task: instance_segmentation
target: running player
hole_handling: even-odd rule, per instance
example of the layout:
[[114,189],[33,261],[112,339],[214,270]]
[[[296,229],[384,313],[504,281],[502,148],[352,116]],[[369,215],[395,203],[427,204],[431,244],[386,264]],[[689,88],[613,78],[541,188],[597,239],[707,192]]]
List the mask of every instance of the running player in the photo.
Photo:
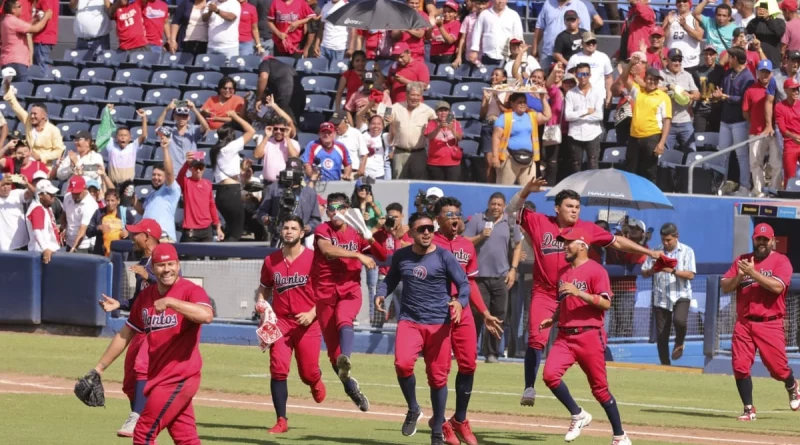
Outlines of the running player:
[[732,338],[732,365],[738,391],[744,407],[743,414],[737,418],[741,421],[752,421],[756,419],[756,410],[753,404],[751,370],[757,349],[772,378],[783,382],[789,396],[790,408],[794,411],[800,410],[800,391],[788,361],[785,348],[784,317],[786,313],[786,295],[793,271],[790,261],[786,256],[773,250],[774,232],[770,225],[763,223],[756,225],[752,238],[754,249],[752,253],[739,255],[721,281],[721,291],[725,293],[736,292],[736,309],[737,315]]
[[[384,296],[392,293],[401,281],[403,285],[400,314],[398,320],[395,349],[395,367],[400,387],[408,406],[408,412],[402,427],[402,435],[413,436],[417,429],[417,423],[423,414],[416,398],[416,380],[414,374],[414,365],[421,352],[425,362],[433,409],[431,445],[458,444],[458,439],[453,436],[451,441],[445,442],[442,431],[447,397],[447,381],[451,363],[451,322],[459,323],[468,302],[470,289],[467,277],[454,256],[448,251],[433,244],[434,227],[432,218],[425,214],[415,213],[408,219],[414,243],[395,252],[388,275],[377,291],[376,304],[382,306]],[[454,284],[458,290],[456,299],[451,298],[450,282]]]
[[574,190],[563,190],[555,196],[555,217],[546,216],[523,207],[529,194],[540,191],[546,181],[534,178],[523,187],[511,200],[507,209],[510,218],[516,216],[518,222],[529,238],[534,255],[532,300],[529,311],[529,330],[528,347],[525,357],[525,388],[520,403],[524,406],[534,406],[536,393],[534,385],[544,348],[548,341],[550,329],[539,329],[540,322],[551,317],[557,305],[557,287],[558,271],[566,265],[562,243],[556,239],[565,228],[578,227],[582,228],[590,235],[591,243],[603,247],[610,247],[627,252],[644,254],[657,259],[661,255],[623,237],[616,237],[598,226],[589,222],[579,220],[581,203],[580,196]]
[[572,420],[564,440],[569,443],[581,435],[581,430],[590,424],[592,416],[576,404],[562,378],[568,369],[577,362],[586,375],[595,398],[605,410],[613,431],[612,445],[632,445],[623,429],[617,403],[609,391],[605,364],[606,334],[604,327],[604,312],[611,307],[611,286],[607,271],[599,264],[589,258],[590,235],[582,227],[566,230],[557,240],[564,243],[566,265],[559,271],[558,290],[558,305],[553,317],[542,321],[539,328],[545,330],[558,321],[558,335],[548,355],[543,374],[543,380],[557,398],[570,412]]
[[270,385],[273,404],[276,410],[277,422],[268,432],[273,435],[288,432],[288,423],[286,414],[288,395],[287,379],[293,350],[302,382],[311,387],[312,396],[318,404],[325,400],[326,390],[319,365],[319,358],[321,347],[321,332],[316,317],[316,310],[312,283],[310,279],[314,256],[313,251],[304,247],[301,242],[304,234],[304,225],[300,216],[292,215],[284,219],[281,234],[282,248],[266,257],[262,266],[258,300],[263,301],[271,297],[273,309],[277,317],[277,325],[283,336],[270,346]]

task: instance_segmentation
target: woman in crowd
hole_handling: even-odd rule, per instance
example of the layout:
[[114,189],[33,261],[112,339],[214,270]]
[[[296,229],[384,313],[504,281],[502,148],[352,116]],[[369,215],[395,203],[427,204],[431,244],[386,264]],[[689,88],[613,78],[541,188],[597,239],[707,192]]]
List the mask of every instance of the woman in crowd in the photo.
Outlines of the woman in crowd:
[[126,224],[135,222],[135,215],[132,207],[124,207],[120,205],[120,200],[119,195],[116,189],[108,189],[105,193],[105,207],[97,210],[88,226],[86,236],[96,238],[92,252],[93,254],[102,255],[108,257],[111,252],[110,245],[112,241],[128,238],[128,234],[125,228]]
[[244,99],[236,94],[236,82],[231,78],[226,76],[219,80],[217,91],[218,95],[209,97],[201,108],[201,112],[206,119],[211,130],[217,130],[225,124],[233,122],[228,113],[233,110],[237,115],[241,115],[244,111],[245,105]]
[[89,132],[85,131],[80,131],[74,135],[75,149],[77,150],[67,152],[67,156],[62,159],[57,170],[57,178],[63,181],[68,180],[71,176],[76,175],[83,176],[86,181],[99,178],[99,170],[104,167],[104,161],[101,155],[97,151],[96,145]]
[[244,134],[237,138],[236,133],[232,124],[223,125],[217,132],[218,140],[216,144],[210,151],[210,164],[213,170],[214,178],[217,188],[215,199],[215,203],[219,212],[225,220],[224,235],[227,242],[236,242],[241,238],[244,222],[244,209],[242,199],[240,178],[242,161],[239,153],[256,133],[252,126],[233,111],[228,111],[227,117],[244,129]]
[[366,176],[376,179],[384,179],[388,180],[392,179],[391,170],[391,158],[393,153],[391,146],[388,141],[389,133],[385,131],[385,119],[381,116],[376,114],[369,117],[368,128],[364,135],[367,141],[367,146],[370,153],[367,159],[365,172]]
[[[472,176],[477,183],[494,183],[495,179],[494,174],[494,170],[489,164],[488,160],[492,152],[492,139],[494,124],[496,120],[507,108],[506,102],[508,94],[486,89],[484,89],[480,113],[479,117],[482,123],[480,145],[480,152],[484,153],[486,162],[480,161],[476,158],[472,163],[473,169]],[[492,72],[490,79],[491,86],[495,87],[506,84],[508,79],[506,71],[502,68],[495,68]]]
[[443,7],[441,16],[437,17],[433,27],[426,30],[426,38],[430,43],[430,62],[436,64],[450,64],[455,60],[461,24],[458,19],[458,13],[459,5],[453,0],[448,0]]
[[[620,98],[615,111],[615,125],[617,145],[626,146],[630,134],[630,129],[632,118],[632,111],[628,93],[625,87],[625,81],[619,76],[612,85],[612,95],[616,96]],[[644,88],[644,73],[647,67],[646,56],[641,52],[637,52],[632,55],[631,60],[637,60],[640,62],[630,68],[630,75],[634,81]],[[619,64],[618,69],[621,69],[623,65]]]
[[[334,103],[334,109],[340,113],[343,105],[342,97],[346,90],[344,103],[350,100],[351,96],[357,92],[364,84],[363,80],[366,73],[366,64],[367,60],[364,52],[359,50],[354,52],[351,58],[349,69],[342,74],[339,81]],[[373,76],[377,75],[373,71]]]
[[436,106],[436,119],[430,120],[427,125],[424,133],[428,140],[428,149],[427,170],[429,179],[435,181],[443,181],[456,182],[460,180],[462,151],[458,144],[463,138],[463,130],[460,124],[453,116],[449,103],[445,101],[439,101]]
[[[555,185],[558,180],[559,151],[566,134],[567,127],[564,123],[563,114],[564,99],[568,90],[575,86],[574,76],[570,76],[570,80],[565,80],[565,72],[562,63],[555,63],[545,84],[548,94],[548,99],[551,109],[552,115],[544,130],[539,134],[542,136],[543,160],[541,164],[542,174],[548,184]],[[556,134],[545,134],[549,131],[560,133],[560,142],[555,142]],[[553,130],[547,129],[553,126]]]
[[170,25],[169,48],[173,54],[178,51],[194,54],[195,55],[207,53],[208,47],[208,23],[202,19],[202,14],[207,4],[206,0],[183,0],[178,2]]

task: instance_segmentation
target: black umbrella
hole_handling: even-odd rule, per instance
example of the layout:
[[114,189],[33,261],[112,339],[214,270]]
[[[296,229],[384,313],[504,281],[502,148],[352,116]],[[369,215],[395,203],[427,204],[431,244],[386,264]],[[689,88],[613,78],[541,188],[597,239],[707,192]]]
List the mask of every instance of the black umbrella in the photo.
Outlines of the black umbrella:
[[333,25],[359,29],[374,30],[404,30],[430,28],[431,24],[423,18],[419,12],[406,5],[405,3],[392,0],[357,0],[347,4],[328,16],[326,20]]

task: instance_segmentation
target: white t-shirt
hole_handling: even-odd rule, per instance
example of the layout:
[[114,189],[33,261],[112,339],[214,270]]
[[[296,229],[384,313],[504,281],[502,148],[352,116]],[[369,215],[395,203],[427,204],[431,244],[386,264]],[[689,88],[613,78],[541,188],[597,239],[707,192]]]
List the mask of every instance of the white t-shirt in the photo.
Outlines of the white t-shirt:
[[328,16],[346,4],[346,0],[338,0],[336,3],[328,2],[322,7],[321,12],[322,20],[324,21],[323,38],[320,46],[331,50],[338,51],[346,50],[348,42],[348,28],[343,26],[335,26],[326,20]]
[[0,252],[15,250],[23,247],[28,244],[28,235],[25,221],[24,202],[25,190],[11,190],[9,196],[5,198],[0,197]]
[[[241,6],[237,0],[225,0],[223,3],[218,0],[213,0],[208,3],[217,3],[219,12],[228,12],[236,15],[236,19],[232,21],[228,21],[224,19],[218,14],[211,14],[208,23],[208,47],[216,49],[239,47],[239,25],[241,13]],[[209,11],[207,6],[204,12]]]
[[[525,77],[530,77],[531,73],[537,69],[541,69],[539,62],[532,55],[528,54],[527,56],[527,60],[525,60],[521,63],[527,63],[524,71]],[[513,78],[513,70],[514,60],[510,60],[505,64],[504,69],[506,72],[508,78],[511,79]]]
[[77,38],[92,39],[109,34],[109,19],[105,11],[105,5],[104,0],[78,0],[75,18],[73,24],[73,30]]
[[[32,252],[42,252],[46,250],[50,250],[54,252],[58,251],[60,248],[57,232],[57,228],[52,209],[46,209],[35,199],[33,199],[25,216],[25,221],[29,237],[28,250]],[[40,239],[41,243],[37,242],[35,235],[35,230],[39,230],[41,237]],[[37,220],[41,223],[41,227],[36,229],[33,220]]]
[[127,146],[123,149],[119,147],[114,139],[110,140],[106,147],[108,154],[109,169],[113,168],[120,169],[136,168],[137,153],[140,148],[139,140],[138,137],[130,141]]
[[736,23],[737,27],[744,27],[746,28],[749,23],[756,17],[755,10],[748,18],[743,18],[741,14],[734,8],[732,16],[734,22]]
[[[690,36],[676,19],[667,30],[665,44],[667,48],[672,49],[678,48],[683,54],[683,58],[682,67],[685,69],[696,66],[700,63],[701,46],[701,42]],[[688,28],[697,29],[698,26],[694,17],[690,14],[684,17]]]
[[[363,135],[366,141],[367,150],[371,149],[374,153],[367,157],[365,172],[366,175],[372,178],[379,178],[385,175],[384,165],[388,155],[388,150],[390,146],[388,139],[388,133],[383,133],[380,135],[375,137],[371,136],[368,132],[364,132]],[[387,180],[392,178],[383,178]]]
[[238,153],[244,149],[245,143],[243,137],[239,137],[222,148],[217,158],[217,162],[214,171],[214,176],[215,182],[219,183],[228,178],[237,179],[241,172],[241,158]]
[[369,153],[366,140],[360,131],[353,127],[348,127],[348,129],[344,135],[338,136],[336,137],[336,141],[341,143],[347,148],[350,159],[353,172],[357,171],[360,167],[360,158]]
[[[76,239],[80,226],[84,225],[88,226],[94,214],[98,208],[98,204],[89,193],[78,203],[73,200],[72,194],[68,194],[64,197],[63,204],[63,210],[65,214],[67,223],[66,236],[67,248],[71,248]],[[88,249],[92,246],[90,237],[84,236],[77,248],[82,249]]]
[[605,75],[612,75],[613,69],[609,58],[604,52],[596,51],[589,56],[582,51],[575,54],[568,60],[567,71],[581,63],[587,63],[590,65],[591,73],[590,79],[593,89],[601,90],[604,96],[606,92],[605,81]]

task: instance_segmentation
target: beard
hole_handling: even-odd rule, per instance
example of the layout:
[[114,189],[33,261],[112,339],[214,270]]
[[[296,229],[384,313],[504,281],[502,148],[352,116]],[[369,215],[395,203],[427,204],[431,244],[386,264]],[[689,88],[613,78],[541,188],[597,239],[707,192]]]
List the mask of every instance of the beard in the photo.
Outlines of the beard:
[[755,259],[760,261],[766,258],[770,254],[772,250],[769,246],[763,246],[763,250],[762,247],[758,247],[754,250],[753,255]]
[[573,263],[577,256],[576,254],[573,254],[566,251],[565,258],[568,263]]
[[299,237],[292,240],[287,240],[282,238],[282,242],[284,246],[289,247],[293,247],[297,245],[301,240],[301,238]]

